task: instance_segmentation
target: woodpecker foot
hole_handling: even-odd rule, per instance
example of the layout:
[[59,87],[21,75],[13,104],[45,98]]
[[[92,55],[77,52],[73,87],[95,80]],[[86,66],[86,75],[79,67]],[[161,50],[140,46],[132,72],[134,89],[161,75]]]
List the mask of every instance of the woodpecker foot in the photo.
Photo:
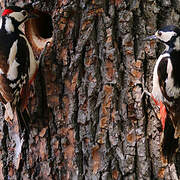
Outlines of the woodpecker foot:
[[160,107],[160,118],[162,126],[163,131],[165,127],[165,123],[167,115],[166,106],[161,102],[159,103]]
[[145,95],[147,95],[151,97],[151,93],[149,91],[145,90],[144,90],[141,95],[141,101]]
[[40,66],[44,66],[44,62],[45,56],[47,49],[48,44],[50,44],[49,40],[48,42],[46,42],[45,46],[41,52],[41,53],[38,60],[40,62]]

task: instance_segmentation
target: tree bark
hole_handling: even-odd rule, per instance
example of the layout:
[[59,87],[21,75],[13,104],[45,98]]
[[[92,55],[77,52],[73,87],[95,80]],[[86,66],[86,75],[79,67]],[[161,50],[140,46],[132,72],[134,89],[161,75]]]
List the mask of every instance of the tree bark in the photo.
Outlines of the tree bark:
[[[160,149],[160,137],[162,129],[159,118],[159,111],[149,97],[140,98],[144,88],[152,91],[152,78],[154,65],[159,55],[162,51],[162,47],[154,42],[144,42],[143,40],[146,36],[151,35],[159,28],[169,24],[178,25],[180,16],[180,0],[151,0],[147,1],[133,0],[60,0],[49,1],[41,0],[36,11],[44,17],[47,13],[52,19],[52,37],[45,37],[51,30],[50,26],[36,29],[41,37],[39,46],[48,39],[51,43],[45,58],[45,62],[38,74],[35,86],[35,95],[30,98],[29,109],[33,121],[28,123],[31,128],[29,138],[23,144],[20,166],[17,171],[12,165],[11,152],[8,148],[12,142],[9,138],[8,124],[4,121],[2,107],[0,115],[0,179],[41,179],[45,180],[84,179],[100,179],[104,180],[115,179],[131,180],[138,179],[177,179],[180,172],[180,157],[177,153],[175,162],[164,166],[161,160]],[[33,43],[29,29],[25,27],[27,34],[37,58],[42,49]],[[8,1],[1,1],[1,7],[5,6]],[[10,1],[19,4],[23,1]],[[38,23],[34,23],[33,27],[35,29]],[[25,25],[31,27],[33,23]],[[41,34],[46,31],[45,35]]]

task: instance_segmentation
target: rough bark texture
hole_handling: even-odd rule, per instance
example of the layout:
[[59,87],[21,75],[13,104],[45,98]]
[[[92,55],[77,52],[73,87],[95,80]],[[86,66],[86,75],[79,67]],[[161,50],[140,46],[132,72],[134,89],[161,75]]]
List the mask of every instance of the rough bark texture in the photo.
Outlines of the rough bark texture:
[[[52,41],[45,59],[45,64],[38,75],[35,87],[36,97],[31,98],[29,107],[32,117],[30,136],[24,143],[22,153],[22,159],[17,172],[11,163],[11,154],[8,148],[11,142],[8,132],[8,126],[4,119],[1,110],[0,127],[0,179],[41,179],[45,180],[76,179],[100,179],[104,180],[109,179],[137,180],[150,179],[177,179],[180,172],[180,156],[177,154],[175,163],[164,166],[161,161],[159,141],[160,143],[161,125],[158,116],[158,110],[150,98],[146,97],[141,102],[141,94],[145,86],[150,92],[152,88],[152,76],[153,68],[157,58],[162,51],[162,47],[154,42],[144,42],[143,38],[155,32],[158,28],[168,24],[178,25],[180,17],[180,0],[175,0],[96,0],[56,0],[52,1],[42,0],[37,10],[51,15],[53,28]],[[2,1],[1,6],[3,7],[6,1]],[[38,49],[36,54],[38,57]]]

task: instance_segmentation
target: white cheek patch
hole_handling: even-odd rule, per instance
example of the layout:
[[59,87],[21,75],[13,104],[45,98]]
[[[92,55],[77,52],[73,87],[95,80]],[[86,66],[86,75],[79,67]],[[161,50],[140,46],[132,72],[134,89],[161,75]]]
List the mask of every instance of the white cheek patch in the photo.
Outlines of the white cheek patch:
[[156,35],[158,38],[159,39],[165,42],[168,42],[173,36],[178,35],[174,32],[164,32],[160,31],[161,35],[160,37],[157,32]]
[[12,23],[12,20],[10,18],[6,18],[5,24],[5,28],[8,33],[14,32],[14,27]]
[[20,12],[11,12],[13,13],[9,14],[9,17],[11,17],[15,19],[16,21],[20,22],[25,19],[24,15]]

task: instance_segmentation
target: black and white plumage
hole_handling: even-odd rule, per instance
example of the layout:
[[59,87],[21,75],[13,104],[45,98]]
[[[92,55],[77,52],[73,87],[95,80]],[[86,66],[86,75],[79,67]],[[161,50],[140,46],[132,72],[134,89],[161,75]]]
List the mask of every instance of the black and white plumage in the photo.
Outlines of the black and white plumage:
[[23,137],[22,129],[27,130],[27,124],[25,117],[27,118],[28,114],[26,110],[27,103],[29,96],[30,89],[30,85],[34,79],[38,69],[39,65],[39,61],[35,59],[32,49],[26,37],[22,30],[22,26],[25,21],[34,16],[26,9],[15,6],[9,6],[4,10],[0,19],[0,101],[4,104],[5,108],[5,119],[9,124],[9,129],[11,138],[15,144],[13,147],[14,149],[14,156],[13,160],[17,170],[19,166],[20,155],[23,142]]
[[17,108],[18,103],[18,108],[24,110],[26,103],[24,97],[28,96],[28,91],[29,85],[34,77],[37,71],[39,64],[35,59],[32,49],[29,43],[22,30],[22,25],[28,18],[32,17],[29,12],[20,7],[14,6],[10,6],[5,9],[0,20],[0,98],[3,103],[7,108],[5,114],[7,119],[13,119],[13,114],[14,108]]
[[174,155],[178,148],[178,140],[180,136],[180,29],[175,26],[171,25],[160,29],[154,35],[147,38],[144,40],[151,40],[156,39],[163,43],[167,47],[164,51],[159,57],[155,65],[153,75],[153,86],[152,91],[150,95],[155,100],[156,105],[160,106],[160,111],[162,127],[163,130],[161,144],[162,154],[166,159],[171,160],[173,155]]

